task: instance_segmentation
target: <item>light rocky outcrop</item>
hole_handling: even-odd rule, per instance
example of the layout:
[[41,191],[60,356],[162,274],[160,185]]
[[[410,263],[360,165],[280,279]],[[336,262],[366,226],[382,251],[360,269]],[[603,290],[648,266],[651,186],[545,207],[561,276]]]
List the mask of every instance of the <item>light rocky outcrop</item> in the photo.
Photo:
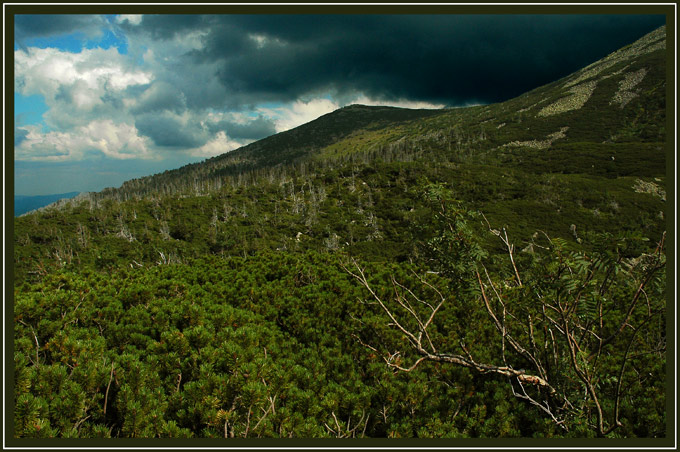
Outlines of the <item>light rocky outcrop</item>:
[[565,126],[558,131],[551,134],[544,140],[515,141],[507,143],[500,147],[528,147],[538,149],[546,149],[550,147],[555,140],[561,139],[566,137],[566,131],[570,128]]

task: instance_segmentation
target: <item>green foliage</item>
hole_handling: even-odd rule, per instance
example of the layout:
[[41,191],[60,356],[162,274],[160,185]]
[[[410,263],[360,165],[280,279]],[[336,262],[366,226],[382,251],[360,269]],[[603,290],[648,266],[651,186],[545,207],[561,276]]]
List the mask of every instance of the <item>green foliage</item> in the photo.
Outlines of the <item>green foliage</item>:
[[[299,127],[203,162],[141,179],[14,220],[15,430],[16,437],[586,437],[594,435],[595,407],[569,358],[537,300],[557,300],[570,308],[568,320],[594,335],[584,335],[575,362],[593,376],[604,414],[612,417],[619,385],[625,389],[617,407],[622,425],[611,434],[623,437],[665,436],[665,256],[654,249],[665,230],[665,59],[661,50],[607,68],[592,95],[581,109],[542,118],[536,112],[569,92],[562,80],[497,105],[437,110],[350,106]],[[346,270],[353,258],[360,261],[376,294],[394,307],[397,295],[431,302],[441,296],[446,300],[428,328],[431,340],[443,350],[460,350],[461,344],[480,362],[502,363],[503,343],[483,306],[477,271],[523,323],[509,326],[508,334],[539,349],[552,387],[575,402],[572,409],[555,410],[569,423],[568,432],[528,402],[513,396],[507,378],[430,361],[409,372],[392,372],[383,359],[406,363],[414,357],[404,336]],[[610,102],[625,72],[647,69],[636,96],[623,108]],[[611,337],[625,322],[643,327],[644,334],[626,327],[599,353],[592,356],[596,337]],[[504,357],[513,368],[533,369],[525,357],[507,352]],[[540,150],[525,143],[540,142],[568,125],[565,135]],[[427,319],[430,307],[416,301],[413,310]],[[419,328],[409,315],[401,319],[406,328]],[[513,262],[501,237],[513,243]]]

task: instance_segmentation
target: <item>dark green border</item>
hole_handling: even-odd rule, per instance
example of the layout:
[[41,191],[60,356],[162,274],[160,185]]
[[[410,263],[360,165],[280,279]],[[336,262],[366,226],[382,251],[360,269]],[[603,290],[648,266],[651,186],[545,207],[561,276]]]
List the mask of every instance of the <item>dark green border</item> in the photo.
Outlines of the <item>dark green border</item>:
[[4,53],[4,61],[5,65],[4,76],[5,89],[4,96],[5,129],[4,140],[4,182],[5,196],[4,203],[3,240],[5,248],[4,260],[6,264],[4,269],[5,281],[3,298],[4,316],[4,335],[3,339],[5,364],[3,375],[5,395],[3,407],[3,414],[4,428],[3,445],[13,442],[14,428],[14,409],[8,402],[14,400],[14,357],[14,323],[12,314],[14,310],[13,288],[14,284],[13,262],[14,250],[14,88],[14,66],[13,62],[14,30],[14,19],[3,4],[5,14],[4,33],[5,44]]
[[667,285],[666,289],[667,297],[667,330],[671,324],[674,326],[676,335],[671,334],[667,331],[667,337],[672,335],[672,340],[667,340],[666,364],[667,388],[667,406],[666,410],[667,424],[667,432],[673,432],[677,439],[677,395],[675,391],[677,364],[676,360],[677,346],[677,294],[675,290],[677,271],[677,263],[675,254],[677,237],[676,214],[677,210],[675,186],[677,175],[677,137],[672,133],[676,130],[677,120],[675,113],[677,106],[677,94],[675,85],[677,74],[676,25],[673,14],[668,13],[666,23],[666,48],[667,52],[666,67],[666,107],[667,111],[666,120],[666,182],[667,204],[666,208],[667,234],[666,254],[667,258],[666,269]]
[[[575,5],[412,5],[393,4],[373,5],[183,5],[163,4],[148,5],[3,5],[5,16],[5,193],[5,282],[5,401],[14,400],[13,381],[13,299],[14,211],[14,115],[7,112],[14,111],[14,48],[14,14],[82,14],[133,13],[196,14],[204,13],[261,14],[498,14],[666,14],[667,52],[667,136],[666,140],[667,170],[667,289],[668,297],[667,324],[677,326],[675,288],[675,211],[676,145],[674,133],[676,124],[675,112],[676,96],[674,82],[676,73],[675,44],[675,4],[659,5],[641,5],[615,4],[591,6]],[[674,336],[667,344],[667,431],[670,436],[662,439],[501,439],[401,439],[397,440],[381,439],[342,440],[324,439],[251,439],[245,440],[173,439],[17,439],[13,437],[13,408],[5,404],[3,447],[27,449],[38,448],[69,448],[90,449],[101,448],[132,449],[149,447],[160,448],[220,448],[237,449],[270,448],[338,448],[349,449],[376,448],[441,448],[460,449],[522,447],[527,448],[636,448],[674,448],[676,431],[675,356],[676,345]]]

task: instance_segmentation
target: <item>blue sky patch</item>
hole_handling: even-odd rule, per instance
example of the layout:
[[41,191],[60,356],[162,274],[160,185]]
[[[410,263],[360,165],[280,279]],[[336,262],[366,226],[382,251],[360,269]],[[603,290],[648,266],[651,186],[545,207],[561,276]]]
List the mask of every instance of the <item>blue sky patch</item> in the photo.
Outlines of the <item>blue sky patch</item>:
[[89,49],[98,48],[108,49],[112,47],[117,48],[119,54],[127,54],[128,49],[127,46],[127,42],[125,38],[118,36],[109,30],[104,30],[101,38],[97,40],[89,40],[85,42],[85,47]]
[[37,95],[25,96],[15,91],[14,96],[14,101],[15,125],[19,126],[39,124],[43,124],[43,115],[48,109],[46,104],[42,95]]
[[[24,40],[23,47],[48,48],[54,48],[73,53],[80,53],[84,48],[89,49],[99,48],[106,49],[113,47],[117,48],[119,54],[127,54],[128,50],[126,37],[117,35],[110,30],[102,30],[102,35],[95,39],[88,39],[84,33],[78,32],[70,34],[45,37],[35,37]],[[22,47],[15,42],[14,50],[18,50]]]
[[[78,32],[73,34],[45,37],[35,37],[27,39],[23,41],[24,47],[32,47],[44,49],[47,48],[56,48],[60,50],[75,53],[79,53],[83,47],[83,43],[86,39],[83,33]],[[15,50],[19,49],[19,45],[15,43]]]

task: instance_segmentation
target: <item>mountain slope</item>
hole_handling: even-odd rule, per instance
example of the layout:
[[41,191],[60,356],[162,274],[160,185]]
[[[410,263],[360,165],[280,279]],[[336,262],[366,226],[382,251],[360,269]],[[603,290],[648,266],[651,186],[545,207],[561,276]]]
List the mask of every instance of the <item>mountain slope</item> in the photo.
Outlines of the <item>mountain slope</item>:
[[[120,189],[104,190],[105,196],[138,195],[155,192],[181,191],[185,194],[195,190],[197,181],[211,188],[217,178],[235,177],[244,172],[310,160],[315,161],[389,147],[401,147],[409,140],[428,151],[448,154],[463,153],[467,156],[497,156],[519,148],[542,150],[552,146],[561,149],[563,144],[584,143],[604,144],[634,142],[663,142],[665,135],[665,27],[661,27],[632,44],[565,78],[505,102],[486,106],[437,110],[413,110],[385,107],[349,106],[291,130],[274,135],[229,153],[172,171],[127,182]],[[658,162],[664,153],[660,151],[649,155]]]
[[118,190],[105,190],[106,196],[129,192],[134,196],[156,192],[163,187],[176,187],[169,190],[186,191],[186,186],[194,186],[196,182],[208,184],[218,178],[233,177],[249,171],[294,163],[306,160],[319,150],[359,130],[384,129],[419,118],[434,116],[442,114],[440,110],[414,110],[392,107],[374,107],[351,105],[292,129],[263,139],[238,149],[202,162],[148,177],[128,181]]
[[[156,175],[129,181],[119,188],[81,195],[72,201],[60,202],[52,216],[64,217],[67,209],[76,208],[58,229],[98,231],[95,241],[109,235],[123,239],[136,261],[153,258],[159,251],[179,256],[195,256],[207,253],[245,253],[254,249],[336,248],[392,259],[413,254],[413,237],[426,234],[413,223],[423,212],[423,181],[446,183],[460,200],[485,213],[491,221],[507,225],[520,240],[527,240],[538,229],[560,236],[573,237],[573,228],[595,231],[633,228],[644,222],[655,235],[664,229],[665,129],[665,27],[567,77],[506,102],[484,106],[438,110],[413,110],[384,107],[348,106],[309,123],[208,160]],[[53,243],[42,231],[36,231],[36,240],[27,239],[20,252],[32,256],[27,265],[44,252],[42,243]],[[113,219],[104,213],[114,207],[120,211]],[[79,257],[88,261],[96,257],[87,251]],[[229,231],[240,231],[237,239]]]
[[[348,106],[309,123],[208,160],[156,175],[128,181],[121,188],[80,195],[43,219],[68,215],[63,209],[76,209],[58,229],[98,231],[95,241],[109,235],[128,241],[124,255],[134,255],[136,261],[153,258],[159,251],[179,256],[195,256],[207,253],[246,253],[255,249],[336,248],[392,259],[413,254],[413,238],[425,234],[414,225],[424,209],[422,197],[424,181],[446,183],[460,200],[485,213],[491,221],[507,225],[520,240],[527,240],[538,229],[560,236],[574,237],[573,228],[595,231],[635,228],[637,224],[646,223],[651,233],[658,234],[665,228],[665,51],[665,27],[567,77],[506,102],[484,106],[438,110],[413,110],[384,107]],[[26,239],[20,253],[33,256],[27,264],[44,252],[42,244],[54,242],[36,230],[36,240]],[[91,260],[95,257],[86,251],[79,259]],[[113,205],[120,213],[109,217]]]
[[663,28],[583,70],[507,102],[467,108],[418,111],[383,107],[352,106],[205,162],[127,182],[120,188],[81,196],[14,220],[14,322],[15,435],[21,437],[203,437],[227,439],[241,437],[403,437],[664,438],[673,430],[666,415],[666,327],[665,56]]

